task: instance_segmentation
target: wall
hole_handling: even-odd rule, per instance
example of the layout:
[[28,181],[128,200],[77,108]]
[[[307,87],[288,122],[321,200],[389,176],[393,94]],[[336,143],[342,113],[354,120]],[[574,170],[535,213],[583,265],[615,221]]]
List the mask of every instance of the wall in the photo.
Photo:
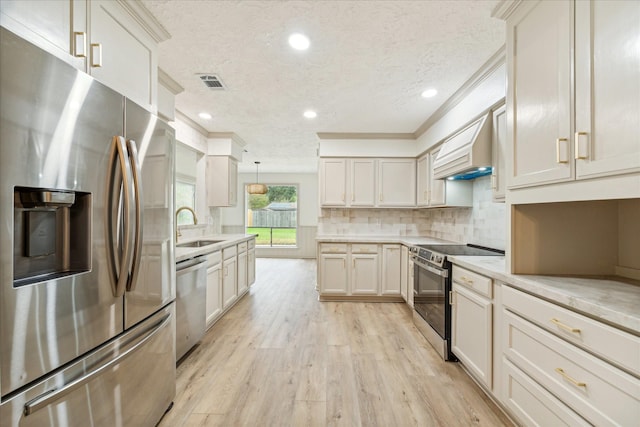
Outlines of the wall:
[[[293,174],[283,173],[259,173],[259,183],[272,184],[298,184],[298,244],[296,248],[256,248],[256,257],[263,257],[315,258],[316,254],[316,245],[315,240],[318,221],[317,215],[318,209],[318,176],[314,173]],[[244,233],[246,210],[244,197],[239,197],[237,207],[220,208],[221,215],[222,233]],[[238,178],[238,194],[245,194],[245,184],[254,183],[256,179],[255,173],[239,173]]]
[[473,243],[504,250],[506,246],[506,223],[505,204],[491,202],[490,176],[475,179],[473,186],[473,208],[397,209],[322,209],[318,224],[318,233],[333,235],[389,235],[412,236],[429,236],[464,243]]

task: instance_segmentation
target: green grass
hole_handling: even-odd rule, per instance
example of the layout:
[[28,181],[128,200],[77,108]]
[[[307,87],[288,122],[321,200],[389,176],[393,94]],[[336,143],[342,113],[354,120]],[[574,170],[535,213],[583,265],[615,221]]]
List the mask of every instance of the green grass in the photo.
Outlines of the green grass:
[[[296,246],[296,228],[290,229],[273,229],[273,246]],[[270,228],[263,228],[251,227],[246,229],[246,233],[251,234],[259,234],[256,238],[256,245],[263,245],[270,246]]]

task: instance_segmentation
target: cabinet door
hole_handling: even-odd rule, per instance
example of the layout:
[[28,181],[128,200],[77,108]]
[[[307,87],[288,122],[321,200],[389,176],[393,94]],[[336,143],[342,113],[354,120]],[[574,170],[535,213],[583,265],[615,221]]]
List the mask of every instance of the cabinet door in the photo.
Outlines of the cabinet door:
[[383,245],[382,280],[381,295],[401,295],[401,245]]
[[507,61],[510,65],[508,71],[507,105],[511,106],[507,131],[512,145],[510,187],[525,186],[573,179],[573,163],[571,153],[571,55],[573,27],[573,3],[567,0],[526,2],[507,23]]
[[228,194],[229,206],[236,206],[238,198],[238,191],[237,187],[238,183],[238,168],[237,161],[229,157],[228,178],[228,189],[227,187]]
[[575,144],[576,174],[577,179],[637,171],[640,169],[640,45],[638,41],[640,24],[640,1],[577,1],[576,6],[575,74],[576,112]]
[[235,300],[237,296],[237,287],[236,264],[236,257],[233,257],[224,261],[223,266],[223,287],[222,291],[223,309],[231,305]]
[[0,21],[2,26],[59,58],[84,71],[85,67],[86,43],[86,2],[77,0],[2,0],[0,11]]
[[415,206],[416,194],[416,164],[415,159],[381,159],[378,161],[379,167],[379,171],[378,175],[379,179],[378,189],[379,193],[378,206],[383,207],[410,207]]
[[320,290],[322,294],[331,294],[346,295],[348,292],[348,281],[347,258],[347,254],[322,254],[320,257]]
[[237,161],[229,156],[208,156],[206,168],[207,196],[207,202],[209,206],[224,207],[236,206],[237,202]]
[[446,204],[446,193],[445,191],[446,181],[442,179],[434,179],[434,173],[433,166],[434,164],[440,149],[437,149],[430,152],[429,182],[430,186],[429,194],[429,206],[441,206]]
[[352,254],[351,258],[352,264],[351,287],[351,293],[354,295],[378,295],[378,270],[379,266],[378,261],[378,254]]
[[507,142],[506,135],[506,107],[502,106],[493,113],[493,129],[492,152],[492,164],[493,166],[491,178],[492,197],[493,201],[504,201],[506,188],[506,166],[505,166]]
[[93,0],[89,3],[89,25],[90,43],[88,47],[89,73],[98,80],[129,98],[149,111],[153,111],[156,106],[157,86],[157,44],[151,37],[118,2],[105,0]]
[[409,292],[408,283],[408,266],[409,254],[407,246],[402,246],[401,250],[400,273],[400,291],[401,295],[406,303],[408,300],[408,290]]
[[492,302],[455,283],[453,283],[452,326],[452,351],[474,375],[477,379],[490,389],[492,388]]
[[247,252],[243,251],[238,254],[237,261],[237,281],[238,295],[242,295],[248,288],[247,263]]
[[426,154],[417,160],[417,206],[429,206],[429,165],[430,155]]
[[409,256],[408,268],[407,281],[407,302],[409,306],[413,308],[414,306],[414,263]]
[[255,261],[256,263],[255,254],[255,250],[253,249],[248,251],[247,272],[247,278],[248,286],[254,285],[255,281]]
[[222,268],[221,264],[217,264],[207,269],[206,307],[206,321],[207,327],[210,327],[217,318],[222,313],[222,290],[221,285],[222,281],[221,278]]
[[375,183],[376,179],[375,172],[375,159],[354,159],[350,161],[350,173],[349,186],[350,194],[348,198],[350,206],[372,207],[375,206]]
[[319,169],[320,171],[320,180],[319,185],[320,189],[320,204],[323,206],[346,206],[346,159],[320,159]]

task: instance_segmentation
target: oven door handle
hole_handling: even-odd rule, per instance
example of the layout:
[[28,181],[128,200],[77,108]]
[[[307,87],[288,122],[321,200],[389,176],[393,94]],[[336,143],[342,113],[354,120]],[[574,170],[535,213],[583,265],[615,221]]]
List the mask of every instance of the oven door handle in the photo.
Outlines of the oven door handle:
[[449,277],[448,276],[448,271],[445,269],[438,269],[430,266],[423,262],[422,262],[415,257],[413,257],[413,262],[421,268],[423,268],[432,273],[436,275],[445,278]]

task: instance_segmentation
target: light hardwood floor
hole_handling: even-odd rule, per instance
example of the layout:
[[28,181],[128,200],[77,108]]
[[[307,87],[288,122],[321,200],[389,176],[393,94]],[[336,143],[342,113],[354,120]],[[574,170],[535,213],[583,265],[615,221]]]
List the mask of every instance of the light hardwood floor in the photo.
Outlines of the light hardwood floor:
[[319,302],[314,288],[316,279],[315,260],[257,259],[256,283],[247,295],[208,331],[201,343],[177,368],[177,393],[172,410],[166,414],[159,426],[473,426],[495,426],[510,425],[508,420],[468,377],[458,364],[443,362],[412,324],[410,309],[404,304],[391,303]]

